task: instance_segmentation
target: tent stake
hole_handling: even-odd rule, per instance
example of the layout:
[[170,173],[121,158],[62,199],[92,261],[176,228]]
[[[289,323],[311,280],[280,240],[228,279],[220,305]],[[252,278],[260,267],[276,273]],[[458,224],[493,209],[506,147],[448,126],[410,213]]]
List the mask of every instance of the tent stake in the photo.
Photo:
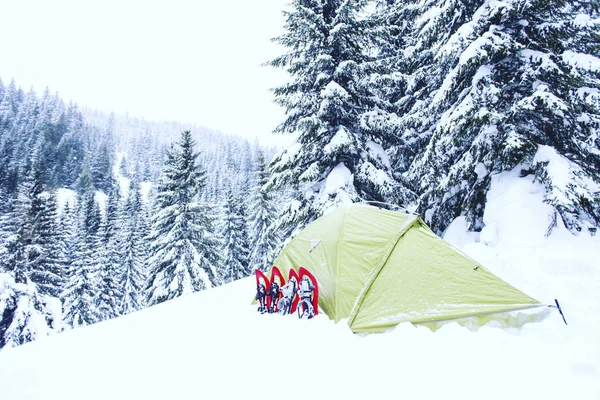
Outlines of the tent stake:
[[557,305],[548,305],[548,307],[555,308],[557,308],[565,324],[565,325],[569,325],[567,323],[564,315],[557,299],[555,299],[555,304]]

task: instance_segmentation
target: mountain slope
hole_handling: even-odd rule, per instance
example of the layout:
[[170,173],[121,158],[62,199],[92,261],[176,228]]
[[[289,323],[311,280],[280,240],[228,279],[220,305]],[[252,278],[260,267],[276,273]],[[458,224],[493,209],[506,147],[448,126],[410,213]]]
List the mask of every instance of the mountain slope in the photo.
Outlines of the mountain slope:
[[394,398],[527,399],[596,399],[600,393],[600,353],[597,339],[600,335],[598,284],[600,280],[598,265],[600,238],[582,235],[574,238],[559,221],[548,237],[544,237],[552,208],[543,204],[543,189],[530,178],[519,178],[516,171],[494,176],[484,218],[486,226],[479,236],[464,230],[464,220],[457,219],[446,233],[446,238],[457,244],[470,255],[480,260],[496,274],[541,301],[551,302],[556,295],[563,306],[569,326],[564,325],[557,311],[546,309],[541,311],[544,321],[525,325],[520,329],[483,326],[474,332],[455,323],[443,327],[435,333],[426,328],[403,324],[390,333],[365,337],[352,334],[344,322],[335,324],[323,315],[306,322],[292,316],[260,315],[250,301],[254,293],[254,281],[250,278],[173,300],[123,317],[70,331],[0,352],[0,386],[3,399],[169,399],[234,398],[255,399]]

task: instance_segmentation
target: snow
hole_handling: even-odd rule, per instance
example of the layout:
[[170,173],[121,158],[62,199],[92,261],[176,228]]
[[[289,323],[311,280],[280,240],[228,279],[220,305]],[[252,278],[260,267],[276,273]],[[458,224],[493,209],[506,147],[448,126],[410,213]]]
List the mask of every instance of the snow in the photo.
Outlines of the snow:
[[598,72],[600,71],[600,58],[594,56],[589,54],[578,53],[571,51],[565,51],[563,54],[563,60],[573,66],[577,68],[581,68],[589,71]]
[[342,126],[337,130],[337,131],[328,144],[322,149],[325,154],[334,154],[340,150],[341,148],[348,147],[352,144],[352,138],[349,132]]
[[[353,335],[344,321],[336,324],[322,314],[311,320],[299,320],[295,316],[261,315],[250,302],[254,294],[254,279],[250,278],[198,293],[192,294],[112,320],[72,330],[0,352],[0,384],[2,399],[17,400],[34,399],[55,400],[84,399],[161,399],[231,398],[262,399],[269,397],[291,399],[351,399],[382,398],[497,399],[594,400],[600,395],[600,319],[597,314],[600,307],[600,267],[600,236],[593,237],[584,232],[575,238],[560,222],[546,237],[549,220],[554,214],[553,208],[543,203],[544,189],[530,176],[519,178],[519,169],[492,176],[481,235],[495,240],[478,240],[478,235],[467,231],[464,218],[455,219],[444,237],[500,277],[545,304],[559,299],[569,325],[565,326],[557,310],[545,309],[543,321],[525,324],[522,328],[475,327],[451,323],[434,332],[425,327],[402,324],[388,334]],[[348,177],[341,164],[330,176],[337,186]]]
[[152,182],[141,182],[140,185],[140,192],[142,199],[147,203],[151,203],[150,194],[153,186]]
[[[548,163],[546,169],[550,178],[553,187],[557,189],[553,191],[553,195],[559,200],[567,202],[566,194],[570,189],[571,184],[575,180],[576,174],[581,168],[559,154],[553,147],[545,145],[539,145],[538,150],[534,158],[534,163]],[[600,191],[600,187],[596,182],[584,176],[579,178],[585,187],[592,192],[596,192]],[[583,197],[586,193],[580,193]]]
[[575,17],[575,18],[573,22],[576,26],[583,27],[592,26],[598,24],[600,24],[600,20],[599,18],[593,19],[587,14],[580,14]]
[[545,53],[540,51],[528,49],[523,49],[518,52],[522,58],[541,64],[540,67],[545,70],[552,71],[559,71],[558,66],[553,62],[551,58],[551,54]]
[[64,209],[67,203],[69,207],[72,211],[74,209],[77,199],[77,193],[73,190],[65,188],[58,188],[57,191],[57,205],[60,214]]
[[[127,157],[127,153],[119,152],[116,157],[116,161],[113,166],[113,174],[119,186],[119,191],[121,198],[127,198],[129,194],[129,190],[131,181],[132,180],[122,175],[119,167],[123,158],[123,157]],[[146,203],[151,203],[150,194],[153,186],[152,182],[144,181],[140,183],[140,192],[142,201]]]
[[460,216],[453,221],[448,227],[444,233],[444,238],[450,243],[454,246],[458,248],[462,248],[466,245],[476,242],[479,235],[477,233],[469,232],[467,228],[467,224],[466,217]]
[[337,190],[342,188],[346,186],[350,183],[352,178],[352,174],[350,170],[341,162],[331,171],[327,177],[324,187],[325,194],[334,194]]
[[389,157],[381,145],[371,140],[366,141],[366,146],[371,154],[372,157],[379,160],[387,169],[391,170],[391,163]]
[[94,194],[95,201],[97,202],[101,212],[104,213],[106,208],[106,205],[108,201],[108,195],[104,193],[101,191],[95,191]]
[[547,168],[548,172],[552,179],[553,184],[562,187],[566,187],[571,180],[569,170],[569,161],[560,155],[553,147],[545,145],[539,145],[538,150],[534,158],[534,163],[547,162],[549,163]]
[[330,81],[321,92],[321,96],[325,99],[337,97],[345,98],[349,96],[347,92],[344,88],[334,81]]
[[480,162],[476,165],[475,170],[474,170],[478,177],[478,181],[481,181],[484,177],[488,175],[488,171],[484,164]]

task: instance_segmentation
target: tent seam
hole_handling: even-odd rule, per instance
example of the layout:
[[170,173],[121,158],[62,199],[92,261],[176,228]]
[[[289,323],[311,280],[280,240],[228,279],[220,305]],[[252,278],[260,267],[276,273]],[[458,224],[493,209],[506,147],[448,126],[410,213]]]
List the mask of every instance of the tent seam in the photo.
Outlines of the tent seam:
[[377,264],[366,283],[364,288],[359,295],[349,316],[348,325],[351,327],[366,296],[375,280],[382,270],[384,265],[385,265],[393,252],[399,241],[415,224],[421,218],[416,217],[401,230],[392,241],[394,245],[390,245],[390,248],[386,255],[382,257],[382,261],[378,266]]
[[348,213],[349,207],[347,207],[342,218],[341,224],[337,240],[336,248],[336,252],[335,281],[334,279],[335,285],[335,297],[334,295],[335,303],[334,307],[335,311],[335,316],[334,321],[338,314],[338,303],[339,305],[338,297],[339,293],[338,292],[339,285],[338,281],[339,277],[340,252],[340,245],[342,236],[344,231],[345,221]]

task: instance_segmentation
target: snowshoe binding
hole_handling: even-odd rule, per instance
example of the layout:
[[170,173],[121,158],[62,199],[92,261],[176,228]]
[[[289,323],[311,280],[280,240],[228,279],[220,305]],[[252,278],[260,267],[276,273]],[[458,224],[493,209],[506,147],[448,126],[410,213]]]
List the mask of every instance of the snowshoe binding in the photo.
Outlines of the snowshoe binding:
[[256,282],[257,291],[256,293],[255,300],[257,300],[259,304],[257,311],[261,313],[267,313],[269,304],[268,303],[269,298],[268,297],[267,288],[270,287],[269,281],[267,277],[259,270],[255,270]]

